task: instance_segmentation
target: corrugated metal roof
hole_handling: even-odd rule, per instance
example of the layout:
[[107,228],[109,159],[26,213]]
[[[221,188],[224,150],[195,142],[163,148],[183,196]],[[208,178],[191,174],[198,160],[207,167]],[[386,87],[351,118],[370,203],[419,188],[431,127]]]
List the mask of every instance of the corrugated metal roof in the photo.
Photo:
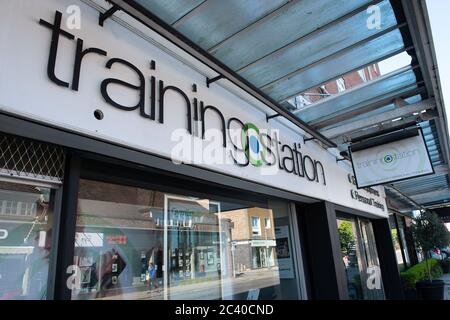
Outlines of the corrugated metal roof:
[[[401,192],[424,204],[450,199],[448,179],[448,156],[442,152],[442,136],[449,133],[434,120],[434,103],[426,104],[434,95],[424,83],[430,77],[424,77],[425,66],[419,64],[411,34],[417,31],[408,24],[402,2],[398,0],[301,0],[275,0],[271,1],[249,0],[135,0],[139,4],[161,20],[240,76],[274,101],[288,107],[299,118],[339,144],[343,144],[342,136],[350,129],[352,136],[396,126],[392,119],[383,119],[383,115],[393,115],[393,111],[400,110],[401,116],[394,121],[405,123],[411,119],[420,122],[433,165],[439,168],[437,175],[418,178],[394,184]],[[412,65],[393,72],[359,86],[299,108],[287,103],[289,99],[347,74],[405,51],[412,56]],[[424,106],[431,109],[424,113],[420,110],[403,114],[397,100],[409,106]],[[369,20],[374,11],[368,10],[370,5],[375,5],[381,16],[380,25],[371,26]],[[381,119],[377,124],[367,121],[372,119]],[[361,126],[352,130],[352,124]]]
[[[342,120],[342,119],[338,121],[331,124],[328,124],[324,127],[319,129],[322,131],[325,131],[342,126],[342,125],[346,125],[359,120],[364,119],[370,118],[383,113],[394,110],[396,107],[394,103],[389,103],[389,104],[378,107],[374,109],[370,108],[374,105],[369,104],[370,111],[368,111],[354,115],[349,116],[347,119]],[[413,104],[422,101],[422,97],[419,95],[415,95],[404,99],[408,104]]]
[[335,96],[331,99],[324,99],[295,113],[303,120],[317,127],[321,123],[334,117],[370,106],[379,101],[391,101],[396,98],[418,89],[417,80],[414,72],[411,67],[407,67],[377,79],[366,84],[343,92]]

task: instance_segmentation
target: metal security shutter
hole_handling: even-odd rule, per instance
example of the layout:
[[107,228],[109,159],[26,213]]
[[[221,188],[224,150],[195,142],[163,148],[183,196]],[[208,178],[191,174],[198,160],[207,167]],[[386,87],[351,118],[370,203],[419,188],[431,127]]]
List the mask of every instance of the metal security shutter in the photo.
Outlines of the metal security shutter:
[[8,177],[21,178],[33,181],[38,181],[55,184],[61,184],[64,176],[65,150],[61,147],[20,137],[0,133],[0,177]]

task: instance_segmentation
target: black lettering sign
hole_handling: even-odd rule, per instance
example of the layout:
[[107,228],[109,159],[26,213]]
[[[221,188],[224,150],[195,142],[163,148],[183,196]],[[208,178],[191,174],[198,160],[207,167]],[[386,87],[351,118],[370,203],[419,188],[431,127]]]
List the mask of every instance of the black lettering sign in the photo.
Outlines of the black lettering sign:
[[[104,79],[100,85],[100,92],[106,103],[122,111],[131,112],[139,109],[140,117],[156,121],[156,104],[158,100],[158,124],[164,124],[164,120],[166,108],[170,108],[170,115],[178,115],[182,113],[173,111],[174,105],[166,106],[165,97],[168,92],[176,93],[183,98],[188,133],[205,139],[207,123],[206,114],[212,114],[220,120],[223,143],[223,147],[227,148],[227,136],[226,132],[234,122],[240,125],[243,131],[249,125],[237,118],[232,117],[227,120],[218,107],[206,103],[196,98],[193,99],[192,106],[190,97],[181,89],[172,85],[165,85],[164,81],[158,79],[153,75],[149,76],[150,95],[146,97],[146,77],[135,65],[124,59],[118,58],[107,58],[105,68],[110,69],[117,64],[127,68],[136,75],[137,83],[131,83],[120,79],[112,78]],[[295,143],[291,146],[282,143],[276,132],[272,135],[257,132],[261,148],[260,154],[263,164],[269,166],[278,165],[279,169],[314,182],[326,184],[324,167],[320,161],[315,160],[311,157],[300,152],[301,146]],[[51,30],[51,38],[47,69],[47,75],[51,81],[60,86],[76,91],[80,91],[80,82],[83,60],[87,55],[92,54],[102,57],[108,57],[107,51],[99,48],[84,48],[84,40],[80,38],[76,39],[76,47],[74,56],[73,67],[72,85],[56,76],[55,72],[60,36],[70,40],[75,40],[75,36],[61,29],[62,13],[56,10],[53,24],[41,19],[39,24]],[[138,99],[137,105],[125,105],[114,100],[109,91],[118,86],[135,91]],[[232,137],[228,136],[235,152],[242,152],[245,156],[245,162],[239,162],[232,152],[231,157],[237,166],[246,167],[251,163],[247,149],[250,144],[248,138],[244,146],[240,147],[233,141]],[[352,192],[352,197],[361,201],[366,201],[356,192]],[[151,59],[150,70],[156,70],[156,62]],[[192,92],[197,93],[197,84],[192,84]],[[193,131],[192,118],[192,107],[193,109],[193,118],[195,125]],[[146,109],[146,102],[147,98],[149,102],[149,109]],[[372,201],[375,206],[383,205]],[[198,122],[201,122],[201,128],[198,128]],[[372,189],[372,193],[379,193]]]

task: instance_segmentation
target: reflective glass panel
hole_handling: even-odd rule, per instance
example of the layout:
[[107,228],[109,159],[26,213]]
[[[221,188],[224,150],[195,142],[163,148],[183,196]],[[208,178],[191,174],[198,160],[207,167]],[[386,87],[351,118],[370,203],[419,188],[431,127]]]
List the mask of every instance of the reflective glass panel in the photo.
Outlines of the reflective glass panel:
[[291,233],[288,206],[285,202],[273,202],[255,207],[241,202],[216,200],[214,196],[195,197],[89,180],[80,180],[74,262],[75,280],[72,292],[72,299],[203,299],[298,299],[299,293]]
[[343,219],[339,218],[337,221],[340,243],[342,258],[345,269],[347,281],[348,295],[350,300],[359,300],[363,299],[363,293],[361,277],[361,268],[358,247],[358,238],[356,228],[356,222],[352,219]]
[[0,300],[38,300],[47,298],[47,284],[51,244],[53,216],[52,211],[53,193],[50,188],[40,187],[31,185],[0,181]]
[[373,232],[372,223],[368,220],[345,215],[338,217],[337,222],[342,258],[346,273],[348,293],[349,300],[377,300],[384,299],[384,293],[381,273],[376,246],[375,237]]

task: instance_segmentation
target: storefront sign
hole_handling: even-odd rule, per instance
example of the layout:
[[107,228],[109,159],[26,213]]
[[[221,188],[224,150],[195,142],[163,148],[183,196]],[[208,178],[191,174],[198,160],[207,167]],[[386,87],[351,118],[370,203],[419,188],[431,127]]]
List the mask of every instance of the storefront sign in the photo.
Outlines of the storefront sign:
[[[380,202],[378,197],[380,196],[379,191],[371,187],[367,187],[363,189],[370,195],[368,196],[361,195],[361,194],[360,190],[356,190],[352,189],[350,190],[351,198],[355,200],[368,205],[373,206],[382,210],[385,211],[385,207],[384,203]],[[348,174],[348,176],[349,182],[356,186],[356,180],[354,176],[350,174]]]
[[371,147],[358,149],[358,150],[351,149],[351,154],[353,165],[358,187],[360,188],[388,183],[434,173],[423,136],[422,131],[417,129],[417,134],[402,139]]
[[[352,186],[346,178],[352,167],[343,162],[336,164],[336,155],[314,142],[303,143],[304,132],[297,128],[293,129],[281,119],[266,120],[266,115],[274,113],[271,109],[241,90],[233,87],[224,79],[207,87],[205,75],[212,72],[186,53],[143,25],[130,20],[130,30],[111,20],[102,28],[98,23],[98,11],[82,2],[75,0],[81,11],[81,29],[69,29],[66,23],[66,8],[75,3],[68,0],[44,0],[31,4],[25,0],[7,0],[0,12],[0,25],[11,31],[0,35],[0,43],[9,43],[2,52],[0,80],[0,111],[12,114],[79,134],[172,160],[176,163],[184,163],[313,198],[332,202],[382,216],[387,214],[380,209],[352,199],[349,192]],[[384,202],[385,193],[380,187],[377,201]],[[93,0],[98,5],[107,7],[107,1]],[[17,93],[26,84],[26,94]],[[121,19],[132,19],[124,14]],[[368,197],[364,190],[360,194]]]
[[272,247],[276,246],[276,241],[274,240],[251,240],[251,246],[254,247]]
[[[88,59],[88,53],[106,57],[105,69],[121,68],[126,70],[138,80],[136,84],[117,78],[107,78],[101,81],[99,90],[105,102],[111,106],[123,111],[138,112],[139,116],[148,121],[156,121],[162,125],[168,117],[180,117],[185,118],[186,130],[190,135],[195,135],[200,139],[206,139],[206,129],[213,120],[208,120],[206,114],[212,114],[221,125],[216,129],[220,131],[220,146],[226,149],[230,142],[236,154],[230,153],[234,164],[241,167],[253,166],[260,167],[264,165],[275,166],[279,169],[314,182],[319,182],[326,185],[325,171],[321,162],[316,160],[300,151],[301,145],[297,143],[290,145],[282,143],[276,134],[263,133],[255,124],[246,122],[234,116],[226,118],[219,107],[195,97],[193,92],[187,92],[172,84],[167,84],[162,80],[155,77],[149,69],[147,73],[142,71],[131,62],[122,58],[109,58],[108,52],[101,48],[85,48],[83,40],[62,29],[62,12],[56,11],[53,23],[41,19],[40,24],[46,28],[50,29],[52,39],[47,64],[47,75],[50,81],[57,85],[76,92],[84,84],[80,82],[82,63]],[[58,55],[59,43],[64,37],[77,43],[74,55],[72,83],[66,82],[57,76],[55,68],[58,62]],[[182,100],[179,106],[185,110],[184,114],[177,112],[167,112],[168,105],[173,108],[173,102],[168,101],[169,94],[176,95]],[[137,104],[130,105],[122,103],[116,94],[125,90],[134,92],[133,101],[138,100]],[[178,160],[191,163],[194,159],[190,150],[185,150]],[[233,125],[239,125],[240,141],[234,141],[230,133]],[[158,61],[153,61],[155,67]],[[158,117],[155,115],[158,108]],[[187,144],[188,149],[192,146]],[[150,79],[148,84],[146,78]]]
[[367,197],[363,196],[356,190],[352,190],[350,191],[352,199],[354,199],[362,203],[364,203],[368,205],[373,206],[380,209],[384,211],[386,209],[385,208],[384,204],[383,204],[372,197]]

